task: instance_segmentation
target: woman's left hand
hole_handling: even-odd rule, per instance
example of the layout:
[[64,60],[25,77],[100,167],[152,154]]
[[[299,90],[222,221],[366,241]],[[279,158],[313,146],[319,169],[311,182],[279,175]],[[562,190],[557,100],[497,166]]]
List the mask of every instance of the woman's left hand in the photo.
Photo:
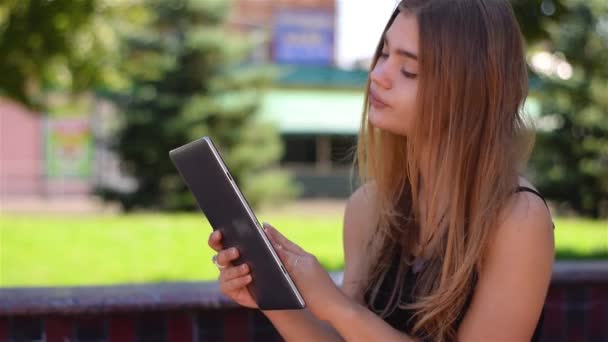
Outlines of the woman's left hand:
[[335,284],[328,274],[320,264],[315,256],[305,251],[300,247],[286,238],[268,223],[263,223],[266,233],[293,281],[294,281],[304,300],[309,310],[320,320],[329,321],[332,316],[341,309],[349,305],[349,300]]

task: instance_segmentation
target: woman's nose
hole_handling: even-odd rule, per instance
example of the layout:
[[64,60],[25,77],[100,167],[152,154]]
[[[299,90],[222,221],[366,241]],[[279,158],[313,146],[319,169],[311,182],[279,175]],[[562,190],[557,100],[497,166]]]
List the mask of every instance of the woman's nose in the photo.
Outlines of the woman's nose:
[[372,70],[370,74],[370,78],[372,82],[385,89],[390,89],[392,86],[392,81],[388,72],[386,65],[386,61],[384,62],[378,61]]

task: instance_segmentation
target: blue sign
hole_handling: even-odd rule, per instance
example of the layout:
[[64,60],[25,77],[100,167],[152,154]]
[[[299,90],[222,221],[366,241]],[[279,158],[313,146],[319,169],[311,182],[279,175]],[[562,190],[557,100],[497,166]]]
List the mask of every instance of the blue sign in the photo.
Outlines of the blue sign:
[[273,37],[273,54],[275,63],[284,64],[331,65],[334,60],[334,15],[332,11],[313,9],[283,9],[276,12],[274,20]]

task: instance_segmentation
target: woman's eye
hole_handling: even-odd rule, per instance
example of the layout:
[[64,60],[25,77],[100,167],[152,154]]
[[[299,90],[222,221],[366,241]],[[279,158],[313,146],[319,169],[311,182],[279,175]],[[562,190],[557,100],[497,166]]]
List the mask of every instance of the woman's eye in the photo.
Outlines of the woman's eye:
[[417,74],[411,73],[406,71],[402,69],[401,71],[402,75],[406,77],[407,78],[413,79],[417,78]]
[[380,55],[380,57],[385,59],[388,58],[388,53],[383,51],[382,51]]

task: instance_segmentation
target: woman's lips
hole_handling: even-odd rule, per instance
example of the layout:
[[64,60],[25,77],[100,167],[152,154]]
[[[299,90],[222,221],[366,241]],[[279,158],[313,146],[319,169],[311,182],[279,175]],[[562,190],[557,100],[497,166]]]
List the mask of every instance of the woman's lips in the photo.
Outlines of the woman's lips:
[[386,103],[379,99],[379,98],[374,92],[370,90],[369,96],[369,100],[372,106],[376,109],[383,109],[389,106]]

